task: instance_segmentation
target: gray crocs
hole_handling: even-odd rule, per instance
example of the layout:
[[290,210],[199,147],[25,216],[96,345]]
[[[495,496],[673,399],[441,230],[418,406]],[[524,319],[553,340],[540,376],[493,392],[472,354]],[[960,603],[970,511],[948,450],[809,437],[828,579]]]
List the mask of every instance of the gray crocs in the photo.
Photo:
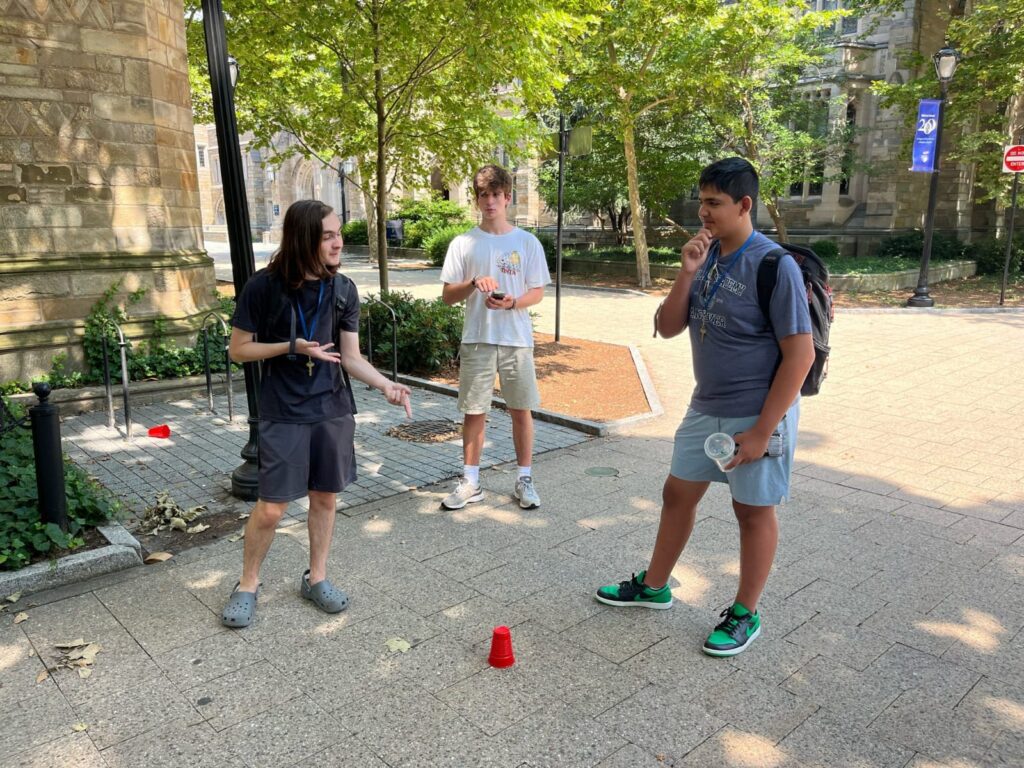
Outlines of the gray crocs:
[[238,592],[239,582],[237,582],[222,613],[222,625],[233,628],[243,628],[248,626],[254,617],[259,587],[256,592]]
[[309,576],[310,572],[307,568],[301,579],[300,592],[302,598],[312,601],[316,606],[325,612],[331,614],[340,612],[348,608],[349,598],[345,592],[333,586],[327,578],[310,587]]

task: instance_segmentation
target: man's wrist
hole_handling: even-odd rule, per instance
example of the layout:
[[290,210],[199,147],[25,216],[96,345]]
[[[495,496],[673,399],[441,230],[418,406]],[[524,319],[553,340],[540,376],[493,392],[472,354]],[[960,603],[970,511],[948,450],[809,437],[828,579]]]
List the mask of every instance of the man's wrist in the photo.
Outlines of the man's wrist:
[[470,285],[475,289],[477,288],[477,281],[478,277],[474,276],[470,281]]

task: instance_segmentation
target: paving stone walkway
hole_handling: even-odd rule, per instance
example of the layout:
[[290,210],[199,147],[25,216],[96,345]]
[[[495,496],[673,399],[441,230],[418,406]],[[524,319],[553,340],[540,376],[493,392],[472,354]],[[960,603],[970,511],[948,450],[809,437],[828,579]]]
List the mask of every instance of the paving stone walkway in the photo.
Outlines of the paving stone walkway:
[[[660,489],[671,450],[671,437],[691,386],[686,343],[645,340],[653,302],[644,297],[567,292],[563,332],[640,343],[668,415],[623,435],[557,448],[538,457],[536,471],[544,507],[525,513],[509,497],[515,468],[500,462],[483,474],[487,500],[455,513],[439,509],[442,486],[429,486],[341,509],[331,556],[332,573],[354,598],[348,612],[328,617],[297,597],[297,584],[309,553],[301,509],[285,520],[265,565],[257,619],[248,630],[226,631],[216,617],[239,571],[242,543],[223,540],[154,565],[23,598],[24,622],[0,615],[0,765],[7,766],[281,766],[375,768],[405,766],[639,768],[689,767],[974,768],[1021,765],[1024,743],[1024,402],[1018,377],[1024,368],[1024,315],[849,314],[836,323],[833,372],[821,397],[806,401],[793,500],[782,509],[780,551],[761,606],[765,633],[748,652],[732,659],[705,658],[698,646],[735,590],[738,534],[722,487],[710,490],[689,545],[672,577],[676,603],[670,611],[614,610],[593,601],[593,589],[645,567],[657,526]],[[89,679],[65,669],[36,681],[58,644],[80,637],[103,645]],[[485,662],[492,627],[509,624],[518,663],[505,671]],[[550,306],[538,321],[548,330]],[[83,452],[92,439],[73,438]]]

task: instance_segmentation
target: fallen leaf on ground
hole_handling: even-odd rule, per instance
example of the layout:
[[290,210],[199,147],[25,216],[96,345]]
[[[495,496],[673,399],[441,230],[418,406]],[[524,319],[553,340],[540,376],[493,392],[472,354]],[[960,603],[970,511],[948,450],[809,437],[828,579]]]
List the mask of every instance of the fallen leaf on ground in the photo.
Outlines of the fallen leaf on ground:
[[16,592],[6,596],[5,600],[10,603],[14,603],[20,600],[22,592]]
[[403,653],[407,652],[411,649],[411,645],[405,640],[399,637],[389,638],[386,642],[388,649],[392,652],[399,652]]
[[27,613],[21,612],[16,615],[14,619],[14,624],[19,624],[25,621],[29,618]]
[[92,673],[91,669],[87,667],[79,667],[78,670],[78,674],[80,678],[84,679],[90,677]]
[[35,650],[33,649],[29,649],[28,655],[30,658],[35,656]]
[[240,520],[245,520],[249,518],[250,517],[250,513],[243,513],[239,515],[237,519]]
[[49,676],[49,672],[47,669],[43,669],[37,674],[36,679],[37,684],[44,682]]
[[236,542],[244,538],[244,531],[240,532],[227,538],[229,542]]
[[76,732],[81,732],[87,730],[89,726],[85,723],[80,722],[72,725],[72,730]]
[[192,534],[199,533],[209,529],[212,526],[205,524],[199,523],[186,529],[186,533]]
[[147,556],[144,560],[144,564],[153,564],[163,562],[172,558],[173,554],[166,552],[155,552]]
[[98,643],[90,643],[84,647],[80,647],[70,651],[67,655],[68,661],[73,661],[80,662],[84,664],[92,664],[95,660],[96,656],[102,648]]
[[172,530],[178,530],[185,531],[187,528],[187,524],[185,520],[180,517],[172,517],[169,524]]

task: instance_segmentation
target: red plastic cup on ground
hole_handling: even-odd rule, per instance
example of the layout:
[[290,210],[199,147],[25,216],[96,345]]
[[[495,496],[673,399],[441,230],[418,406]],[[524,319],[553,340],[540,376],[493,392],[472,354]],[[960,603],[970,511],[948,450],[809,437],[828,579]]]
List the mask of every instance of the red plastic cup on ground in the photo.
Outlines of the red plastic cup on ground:
[[501,668],[509,667],[515,664],[515,659],[512,646],[510,630],[507,626],[500,626],[495,628],[493,632],[492,643],[488,662],[492,667]]
[[148,430],[148,435],[152,437],[161,438],[169,438],[171,433],[169,426],[165,424],[153,427]]

